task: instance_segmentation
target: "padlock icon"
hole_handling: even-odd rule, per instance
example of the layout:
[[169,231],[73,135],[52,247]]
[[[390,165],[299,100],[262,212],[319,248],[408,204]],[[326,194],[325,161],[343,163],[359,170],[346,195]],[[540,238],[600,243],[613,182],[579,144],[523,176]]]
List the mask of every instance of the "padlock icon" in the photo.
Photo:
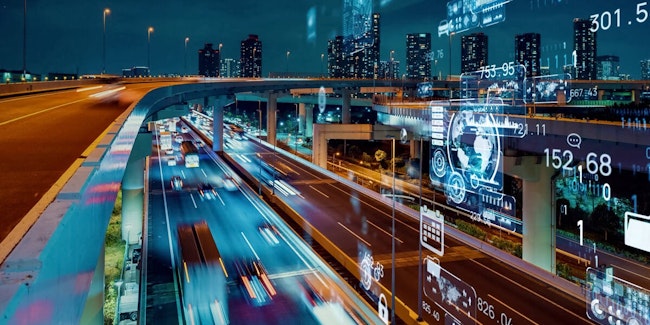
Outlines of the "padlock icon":
[[386,297],[382,292],[379,297],[378,306],[378,315],[380,318],[384,323],[385,324],[389,324],[389,315],[387,301]]

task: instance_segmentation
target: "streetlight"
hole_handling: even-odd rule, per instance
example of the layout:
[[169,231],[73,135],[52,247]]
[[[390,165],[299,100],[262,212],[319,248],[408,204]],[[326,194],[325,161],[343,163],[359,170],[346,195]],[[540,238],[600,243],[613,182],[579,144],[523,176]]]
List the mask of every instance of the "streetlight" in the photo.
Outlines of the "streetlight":
[[289,67],[289,59],[290,51],[287,51],[286,54],[286,69],[287,75],[288,77]]
[[23,74],[22,79],[26,79],[26,49],[27,23],[27,0],[24,0],[24,11],[23,32]]
[[392,168],[392,220],[391,253],[392,258],[391,277],[391,320],[390,324],[396,324],[395,313],[395,307],[396,303],[395,294],[395,273],[396,275],[395,267],[396,269],[395,262],[395,137],[391,137],[392,143],[392,162],[391,160]]
[[324,53],[321,53],[321,77],[323,77],[323,73],[324,57]]
[[105,8],[103,11],[103,64],[101,73],[104,74],[106,69],[105,70],[106,62],[106,16],[111,13],[109,8]]
[[154,28],[150,26],[147,31],[147,66],[149,69],[149,71],[151,71],[150,60],[150,37],[154,30]]
[[222,68],[221,63],[223,59],[222,50],[223,44],[221,43],[219,43],[219,63],[218,65],[219,69],[218,73],[219,77],[223,78],[223,76],[221,72],[223,70],[221,70]]
[[[451,32],[449,35],[449,66],[448,80],[451,80],[451,74],[452,66],[451,68],[452,62],[452,40],[455,33],[456,32]],[[451,95],[450,93],[450,97],[451,99]]]
[[187,75],[187,46],[190,39],[188,38],[190,37],[186,37],[184,41],[184,75]]

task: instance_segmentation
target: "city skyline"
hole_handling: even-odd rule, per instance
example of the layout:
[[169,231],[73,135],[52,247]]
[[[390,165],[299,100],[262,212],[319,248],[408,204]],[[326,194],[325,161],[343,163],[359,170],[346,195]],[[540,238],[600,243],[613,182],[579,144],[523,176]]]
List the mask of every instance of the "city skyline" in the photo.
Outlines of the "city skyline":
[[[151,74],[183,73],[186,44],[188,57],[187,72],[198,72],[196,54],[205,43],[222,44],[222,58],[239,59],[239,42],[250,34],[257,34],[265,43],[263,75],[283,71],[317,73],[321,71],[322,54],[327,54],[327,41],[343,33],[343,0],[291,2],[277,1],[271,3],[246,0],[219,4],[209,2],[190,4],[180,1],[167,0],[156,4],[150,1],[130,4],[90,1],[80,5],[71,1],[56,3],[27,3],[27,41],[26,64],[28,72],[40,74],[55,72],[85,74],[100,73],[102,69],[102,17],[105,7],[111,10],[106,17],[106,72],[118,75],[123,68],[147,65],[147,45],[151,47]],[[446,17],[447,1],[432,3],[423,0],[397,1],[375,0],[373,10],[381,15],[382,34],[380,60],[385,61],[393,50],[395,60],[406,63],[405,35],[412,33],[432,33],[433,75],[447,74],[451,54],[452,74],[460,74],[460,36],[481,32],[489,36],[490,64],[498,65],[514,60],[514,37],[521,33],[541,33],[541,65],[550,65],[550,73],[557,73],[556,64],[563,65],[565,58],[571,60],[573,29],[572,20],[578,17],[588,19],[591,15],[620,10],[620,26],[598,31],[598,54],[620,56],[621,73],[629,74],[635,79],[640,78],[640,62],[650,56],[647,46],[640,41],[643,31],[650,21],[638,22],[635,4],[611,4],[604,0],[593,1],[587,9],[575,1],[548,0],[544,1],[515,0],[505,4],[506,21],[488,27],[471,30],[453,36],[439,35],[439,25]],[[0,3],[0,27],[9,31],[0,50],[0,69],[22,70],[23,20],[23,3]],[[543,20],[530,18],[544,16]],[[155,30],[148,35],[150,26]],[[292,52],[287,59],[286,51]]]

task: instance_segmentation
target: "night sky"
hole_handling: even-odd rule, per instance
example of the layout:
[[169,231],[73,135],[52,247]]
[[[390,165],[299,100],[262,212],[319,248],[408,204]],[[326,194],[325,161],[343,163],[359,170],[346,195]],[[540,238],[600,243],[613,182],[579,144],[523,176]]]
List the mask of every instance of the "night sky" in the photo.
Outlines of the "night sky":
[[[106,71],[118,75],[123,68],[147,65],[147,30],[150,25],[155,29],[151,36],[151,69],[153,74],[184,73],[185,37],[190,38],[187,48],[187,73],[197,73],[197,50],[206,43],[223,44],[221,56],[238,59],[240,42],[250,34],[258,34],[263,44],[263,74],[287,71],[287,54],[289,50],[288,70],[298,72],[321,72],[321,53],[327,53],[327,41],[342,32],[342,0],[237,0],[190,1],[178,0],[147,0],[135,1],[61,0],[55,1],[27,0],[27,71],[39,74],[54,72],[86,74],[100,73],[102,65],[102,20],[104,8],[111,8],[106,23]],[[555,74],[555,54],[562,66],[566,54],[570,60],[573,46],[572,35],[572,19],[576,17],[587,18],[593,14],[609,11],[612,16],[612,26],[616,24],[615,10],[620,8],[621,26],[598,32],[598,55],[619,55],[621,60],[621,72],[629,74],[634,78],[640,78],[640,60],[650,58],[650,44],[647,40],[650,29],[650,17],[643,23],[637,22],[637,4],[646,1],[576,0],[514,0],[506,5],[506,22],[475,30],[489,35],[489,63],[500,65],[513,59],[514,37],[517,33],[534,32],[542,34],[542,59],[551,63],[551,72]],[[438,25],[446,16],[446,1],[432,0],[374,0],[375,11],[381,13],[381,60],[388,60],[390,51],[395,50],[394,58],[401,61],[400,70],[404,74],[405,38],[406,33],[428,32],[432,34],[432,47],[439,59],[433,74],[447,75],[449,62],[449,37],[438,37]],[[4,31],[0,50],[0,69],[22,70],[23,24],[23,0],[0,0],[0,30]],[[459,73],[460,36],[473,31],[452,37],[452,73]],[[315,13],[315,38],[308,38],[307,17],[310,10]],[[650,11],[650,6],[640,7]],[[323,68],[326,72],[326,59]]]

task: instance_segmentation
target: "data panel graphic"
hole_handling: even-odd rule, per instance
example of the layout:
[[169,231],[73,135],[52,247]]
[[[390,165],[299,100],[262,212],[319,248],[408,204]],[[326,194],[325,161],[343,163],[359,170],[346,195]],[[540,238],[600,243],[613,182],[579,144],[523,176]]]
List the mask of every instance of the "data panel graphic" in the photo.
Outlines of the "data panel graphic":
[[430,313],[439,321],[444,321],[445,324],[476,324],[477,297],[475,289],[473,287],[446,270],[440,265],[440,261],[434,257],[426,256],[423,263],[423,291],[428,299],[433,302],[434,307]]

